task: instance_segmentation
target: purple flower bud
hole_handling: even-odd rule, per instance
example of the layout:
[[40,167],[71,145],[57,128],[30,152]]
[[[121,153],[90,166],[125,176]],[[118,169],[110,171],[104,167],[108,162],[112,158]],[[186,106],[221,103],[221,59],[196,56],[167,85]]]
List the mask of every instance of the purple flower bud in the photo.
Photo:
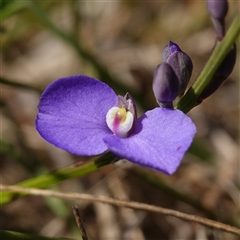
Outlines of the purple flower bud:
[[167,63],[171,66],[175,73],[179,81],[180,90],[179,93],[181,95],[183,94],[189,82],[192,73],[193,65],[191,60],[189,56],[184,52],[180,49],[178,45],[170,41],[168,45],[164,48],[162,57],[162,61]]
[[228,10],[228,4],[227,0],[207,0],[207,7],[210,14],[213,18],[218,19],[224,19],[227,14]]
[[228,77],[231,73],[234,67],[236,60],[236,44],[234,44],[231,48],[229,52],[215,73],[211,80],[207,86],[203,91],[199,97],[198,100],[199,104],[200,103],[206,98],[208,97],[217,90],[220,86]]
[[157,66],[157,67],[154,73],[153,84],[153,90],[155,97],[157,101],[161,107],[169,108],[173,108],[172,101],[178,96],[179,90],[179,82],[177,77],[171,66],[168,63],[164,62]]
[[228,4],[227,0],[208,0],[207,3],[207,7],[210,14],[212,18],[213,25],[214,25],[217,37],[218,40],[222,40],[225,34],[225,26],[224,19],[227,14],[228,10]]

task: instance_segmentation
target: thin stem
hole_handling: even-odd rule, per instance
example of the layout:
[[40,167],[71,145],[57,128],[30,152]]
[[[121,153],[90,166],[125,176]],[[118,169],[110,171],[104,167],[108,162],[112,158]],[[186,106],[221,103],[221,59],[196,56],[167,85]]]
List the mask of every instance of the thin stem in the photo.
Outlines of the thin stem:
[[[156,188],[164,191],[164,193],[169,194],[174,198],[187,204],[188,204],[207,216],[207,217],[211,219],[216,220],[218,217],[216,213],[210,209],[207,208],[202,205],[200,200],[195,198],[191,196],[191,194],[184,193],[183,191],[179,191],[169,184],[165,182],[153,174],[149,174],[147,170],[139,168],[132,168],[134,169],[130,169],[130,173],[136,175],[140,178]],[[229,219],[221,219],[222,222],[229,224],[237,225],[237,224]]]
[[[37,177],[26,180],[17,184],[19,186],[26,187],[30,187],[45,188],[51,186],[60,182],[61,181],[74,178],[79,177],[92,172],[98,169],[103,166],[107,165],[114,161],[117,158],[110,152],[108,152],[96,160],[79,166],[77,164],[60,169],[54,171]],[[0,201],[0,205],[1,205],[5,204],[18,197],[22,195],[12,193],[10,192],[2,192],[1,194]]]
[[29,194],[39,196],[45,196],[54,197],[72,200],[82,200],[94,202],[98,202],[102,203],[109,204],[116,206],[129,208],[133,209],[146,211],[158,213],[182,219],[182,220],[194,222],[209,227],[225,231],[230,233],[235,234],[240,236],[240,229],[232,226],[215,221],[211,220],[201,217],[169,209],[143,203],[126,201],[112,198],[103,196],[96,196],[88,194],[70,193],[64,193],[47,190],[43,190],[31,188],[26,188],[14,186],[0,185],[0,188],[5,191],[12,191],[23,194]]

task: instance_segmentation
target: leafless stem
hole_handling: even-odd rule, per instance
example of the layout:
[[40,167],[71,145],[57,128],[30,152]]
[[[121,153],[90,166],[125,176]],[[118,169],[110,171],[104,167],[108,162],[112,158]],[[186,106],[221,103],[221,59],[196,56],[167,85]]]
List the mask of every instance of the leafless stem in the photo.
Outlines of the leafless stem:
[[177,211],[143,203],[120,200],[102,196],[96,196],[88,194],[70,193],[65,193],[57,192],[49,190],[45,190],[32,188],[26,188],[15,186],[0,185],[1,191],[10,191],[40,196],[46,196],[55,197],[72,200],[84,200],[94,202],[99,202],[107,204],[116,205],[116,206],[130,208],[140,210],[149,211],[171,216],[182,219],[187,221],[191,221],[209,227],[225,231],[230,233],[235,234],[240,236],[240,229],[232,226],[215,221],[205,218]]

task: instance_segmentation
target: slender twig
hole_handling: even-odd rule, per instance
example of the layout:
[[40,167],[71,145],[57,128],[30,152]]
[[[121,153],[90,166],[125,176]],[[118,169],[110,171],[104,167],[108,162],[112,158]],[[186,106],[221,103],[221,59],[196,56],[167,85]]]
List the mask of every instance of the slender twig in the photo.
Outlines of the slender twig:
[[13,192],[28,194],[40,196],[46,196],[55,197],[72,200],[84,200],[94,202],[99,202],[112,205],[140,210],[149,211],[171,216],[182,219],[187,221],[191,221],[209,227],[225,231],[230,233],[235,234],[240,236],[240,229],[232,226],[215,221],[205,218],[169,209],[156,206],[143,203],[126,201],[107,197],[103,196],[96,196],[88,194],[70,193],[65,193],[57,192],[49,190],[43,190],[32,188],[26,188],[15,186],[0,185],[1,191],[15,191]]
[[[204,213],[205,216],[211,219],[215,220],[219,217],[218,216],[214,211],[210,209],[205,207],[201,202],[200,199],[194,197],[187,193],[188,192],[181,191],[157,176],[158,175],[151,174],[148,170],[138,167],[137,167],[127,170],[131,172],[129,173],[137,176],[142,180],[155,187],[158,189],[165,191],[163,192],[169,194],[176,199],[190,205],[191,206],[198,210],[199,212]],[[236,224],[232,219],[225,219],[221,218],[221,221],[227,224],[233,225],[237,226],[237,222]]]
[[82,238],[82,240],[89,240],[86,233],[81,217],[80,212],[77,206],[75,205],[71,208],[73,208],[73,211],[76,221],[77,224]]

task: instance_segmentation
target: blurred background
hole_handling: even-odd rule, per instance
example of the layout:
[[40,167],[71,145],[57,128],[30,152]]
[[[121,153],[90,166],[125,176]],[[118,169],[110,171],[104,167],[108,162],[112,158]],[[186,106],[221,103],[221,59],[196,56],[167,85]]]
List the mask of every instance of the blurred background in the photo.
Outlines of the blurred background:
[[[123,94],[128,91],[136,98],[139,117],[145,110],[157,107],[151,87],[154,69],[161,61],[162,48],[171,40],[179,45],[192,59],[194,66],[191,82],[195,80],[209,57],[215,41],[215,33],[204,1],[82,1],[76,0],[54,1],[35,1],[3,0],[1,4],[1,23],[0,27],[1,41],[1,101],[1,160],[0,164],[1,180],[2,184],[13,184],[86,159],[82,157],[74,156],[47,143],[39,136],[34,124],[40,95],[46,86],[56,79],[67,76],[81,74],[97,78],[113,87],[116,93]],[[52,188],[57,191],[66,191],[107,196],[152,204],[213,219],[240,227],[239,129],[239,50],[237,63],[230,77],[214,94],[188,113],[197,126],[197,134],[179,169],[171,176],[122,161],[102,168],[95,172],[79,178],[62,182]],[[171,217],[156,214],[109,206],[97,203],[77,202],[85,227],[90,239],[135,239],[139,240],[156,239],[199,239],[236,240],[236,236]],[[52,237],[65,237],[81,239],[71,209],[73,202],[50,198],[27,196],[2,207],[0,211],[0,229],[39,234]],[[239,1],[230,1],[226,23],[227,29],[239,7]]]

